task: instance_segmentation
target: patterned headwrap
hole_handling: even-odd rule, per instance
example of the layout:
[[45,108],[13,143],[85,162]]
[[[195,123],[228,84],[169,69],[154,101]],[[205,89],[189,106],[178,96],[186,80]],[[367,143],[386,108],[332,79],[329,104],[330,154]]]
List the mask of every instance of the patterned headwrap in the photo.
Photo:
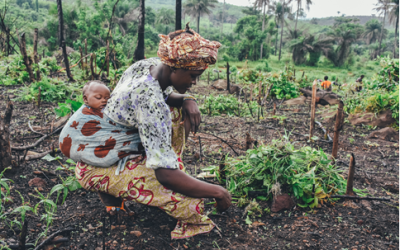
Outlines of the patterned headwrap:
[[[206,40],[193,30],[189,28],[188,24],[186,24],[186,29],[176,31],[167,35],[160,34],[159,36],[161,40],[159,44],[159,48],[157,53],[163,63],[174,68],[181,68],[191,70],[203,70],[207,68],[209,64],[216,64],[218,49],[221,45],[219,42]],[[186,33],[187,31],[193,33],[193,35]],[[182,34],[177,36],[174,37],[174,34]],[[173,39],[169,39],[172,34]]]

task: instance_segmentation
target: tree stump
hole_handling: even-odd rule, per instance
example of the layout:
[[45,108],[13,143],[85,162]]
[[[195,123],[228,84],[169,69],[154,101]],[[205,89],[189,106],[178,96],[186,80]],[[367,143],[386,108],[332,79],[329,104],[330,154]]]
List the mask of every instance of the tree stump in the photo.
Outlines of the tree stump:
[[5,168],[13,166],[12,165],[12,158],[10,140],[10,134],[9,127],[11,120],[12,115],[13,105],[11,101],[9,101],[6,108],[4,116],[0,116],[0,172],[2,172]]
[[35,80],[34,75],[32,69],[32,60],[27,54],[26,48],[25,33],[22,33],[21,37],[20,46],[20,50],[21,54],[23,57],[23,61],[26,67],[26,71],[28,72],[29,76],[30,82],[34,82]]

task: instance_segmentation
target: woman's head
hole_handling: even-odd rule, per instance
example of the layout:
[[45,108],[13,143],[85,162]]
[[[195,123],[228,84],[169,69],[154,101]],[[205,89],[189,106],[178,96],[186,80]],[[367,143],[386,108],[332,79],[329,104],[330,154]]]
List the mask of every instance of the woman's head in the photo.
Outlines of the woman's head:
[[169,79],[172,85],[179,93],[183,94],[193,86],[191,85],[195,85],[198,77],[205,71],[203,70],[189,70],[180,68],[176,68],[170,67],[170,77]]
[[206,40],[188,26],[187,23],[186,29],[173,32],[168,35],[158,35],[161,39],[157,53],[163,64],[177,69],[196,70],[194,71],[203,70],[203,71],[211,64],[216,64],[218,49],[221,45],[219,42]]

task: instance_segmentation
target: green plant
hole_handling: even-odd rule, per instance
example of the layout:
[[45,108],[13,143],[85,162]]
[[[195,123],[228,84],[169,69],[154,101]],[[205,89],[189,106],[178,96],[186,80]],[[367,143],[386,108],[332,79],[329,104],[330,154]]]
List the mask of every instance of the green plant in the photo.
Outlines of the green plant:
[[36,189],[34,190],[39,194],[37,195],[33,195],[32,193],[32,196],[39,199],[40,200],[35,206],[33,211],[36,215],[38,212],[38,208],[42,203],[45,211],[45,213],[41,215],[41,220],[45,221],[46,225],[46,227],[45,231],[40,233],[36,241],[35,245],[36,245],[40,238],[48,236],[47,235],[47,233],[49,228],[52,224],[55,215],[57,211],[57,206],[55,202],[54,202],[49,198],[51,194],[50,193],[45,196]]
[[[249,102],[248,104],[243,102],[239,102],[234,96],[225,96],[221,95],[215,96],[211,95],[207,97],[202,105],[200,105],[200,110],[202,114],[208,114],[213,116],[217,116],[222,114],[226,114],[229,116],[238,116],[239,112],[241,117],[249,116],[257,111],[258,106],[257,102],[253,101]],[[253,110],[250,112],[249,107]]]
[[50,196],[51,195],[56,192],[57,192],[56,204],[58,201],[59,197],[62,192],[63,194],[63,198],[61,204],[63,204],[64,203],[69,191],[71,192],[76,191],[76,190],[81,188],[81,186],[75,176],[68,176],[65,180],[60,176],[59,176],[62,181],[62,184],[58,184],[53,187],[50,192]]
[[287,135],[282,140],[273,140],[272,144],[262,145],[254,149],[248,150],[246,156],[241,156],[237,158],[230,158],[229,156],[225,162],[226,179],[221,179],[218,171],[215,171],[220,181],[226,183],[226,187],[233,196],[246,197],[250,191],[260,191],[265,193],[264,198],[268,199],[271,195],[280,193],[282,189],[289,193],[293,193],[295,197],[299,202],[298,205],[303,207],[308,206],[312,208],[318,205],[318,203],[326,199],[328,194],[341,193],[345,191],[345,183],[344,178],[340,175],[341,171],[336,169],[331,163],[329,157],[321,150],[317,150],[310,147],[303,147],[297,150],[290,142]]

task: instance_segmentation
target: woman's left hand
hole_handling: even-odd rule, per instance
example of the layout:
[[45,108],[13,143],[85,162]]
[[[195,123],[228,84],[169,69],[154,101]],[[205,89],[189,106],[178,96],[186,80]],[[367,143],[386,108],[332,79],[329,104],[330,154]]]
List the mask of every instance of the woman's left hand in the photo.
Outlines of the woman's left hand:
[[201,122],[201,114],[196,102],[192,100],[187,100],[183,102],[182,107],[182,120],[185,121],[185,119],[189,119],[191,127],[190,127],[192,132],[196,133]]

